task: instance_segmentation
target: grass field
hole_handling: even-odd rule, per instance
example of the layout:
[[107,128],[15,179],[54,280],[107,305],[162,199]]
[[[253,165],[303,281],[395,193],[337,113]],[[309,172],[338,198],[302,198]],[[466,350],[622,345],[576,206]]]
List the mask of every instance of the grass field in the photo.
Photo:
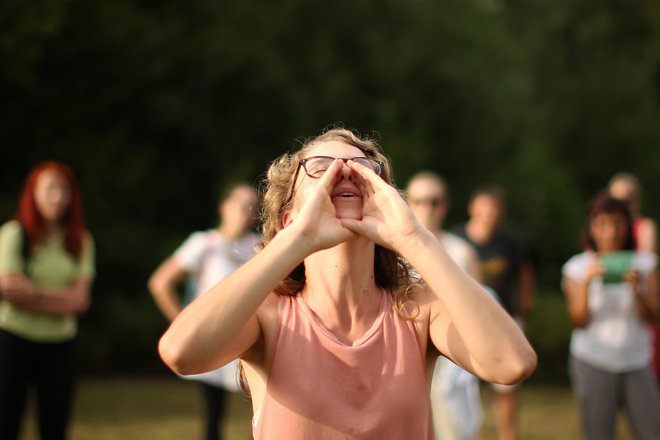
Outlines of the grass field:
[[[200,396],[196,384],[174,378],[145,379],[125,378],[88,378],[81,381],[78,392],[71,440],[185,440],[202,438],[200,415]],[[566,440],[579,439],[579,424],[574,402],[569,387],[525,385],[521,390],[520,440]],[[230,400],[229,419],[225,429],[226,439],[233,440],[250,439],[251,406],[238,395]],[[496,440],[490,405],[491,393],[489,386],[482,386],[482,396],[486,418],[481,434],[481,440]],[[31,415],[25,422],[23,439],[28,440],[36,439],[33,420]],[[624,422],[619,424],[619,440],[630,439]]]

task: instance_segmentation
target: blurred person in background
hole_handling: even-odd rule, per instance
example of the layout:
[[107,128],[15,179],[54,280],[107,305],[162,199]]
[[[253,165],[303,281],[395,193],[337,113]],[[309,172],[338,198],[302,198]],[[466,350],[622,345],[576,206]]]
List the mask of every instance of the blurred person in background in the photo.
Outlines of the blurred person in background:
[[19,206],[14,219],[4,224],[0,231],[0,439],[17,440],[29,390],[35,388],[38,431],[43,440],[67,439],[75,385],[75,363],[77,316],[87,310],[90,303],[90,293],[94,273],[94,243],[84,224],[81,196],[75,176],[66,165],[53,161],[40,163],[30,171],[19,199]]
[[[500,383],[515,383],[530,375],[536,364],[536,356],[517,325],[473,279],[458,268],[432,234],[420,225],[391,181],[391,167],[375,141],[363,139],[346,129],[332,129],[303,144],[299,151],[279,157],[268,170],[264,202],[264,247],[257,255],[182,311],[160,340],[159,351],[165,362],[179,374],[200,373],[240,358],[251,390],[254,414],[253,429],[255,439],[341,439],[352,438],[433,439],[433,432],[428,388],[428,367],[442,353],[480,377]],[[413,282],[406,261],[410,263],[426,283]]]
[[[641,215],[640,212],[642,197],[642,187],[639,181],[634,175],[624,172],[614,174],[609,183],[608,188],[610,195],[626,203],[631,213],[633,221],[633,234],[634,246],[636,250],[647,251],[652,252],[657,254],[657,227],[656,222],[652,219]],[[657,382],[660,377],[660,333],[657,318],[654,322],[650,322],[648,327],[651,334],[651,342],[653,365],[652,369]]]
[[[479,389],[478,378],[458,366],[444,356],[439,356],[433,372],[430,395],[435,436],[439,440],[471,440],[477,438],[483,418]],[[478,258],[475,251],[466,241],[451,233],[441,229],[450,204],[446,182],[437,174],[431,171],[423,171],[414,175],[410,180],[406,189],[407,202],[418,221],[440,241],[449,255],[457,265],[476,280],[481,281]]]
[[[588,205],[583,235],[583,252],[572,257],[564,264],[562,286],[567,302],[568,312],[573,328],[570,345],[570,370],[573,389],[580,408],[584,437],[589,440],[606,440],[614,438],[616,420],[619,407],[624,407],[636,438],[644,440],[660,439],[660,410],[656,388],[651,373],[651,352],[646,324],[656,319],[658,307],[657,255],[647,251],[634,251],[632,216],[626,204],[603,192],[593,197]],[[611,262],[613,257],[626,259],[616,267]]]
[[[502,306],[523,329],[531,310],[534,288],[534,271],[532,265],[528,259],[521,243],[514,234],[503,226],[506,207],[505,191],[497,185],[488,185],[477,188],[472,194],[468,204],[469,219],[466,224],[455,229],[456,234],[470,243],[477,252],[480,263],[480,271],[483,283],[494,291]],[[493,384],[494,394],[493,407],[500,440],[513,440],[517,438],[518,408],[517,386],[505,386]]]
[[631,214],[633,221],[632,225],[634,245],[636,250],[647,251],[657,253],[657,226],[655,221],[650,218],[642,216],[640,212],[642,197],[642,188],[638,179],[633,174],[623,172],[617,174],[612,177],[609,183],[608,188],[610,195],[626,203]]
[[[218,206],[220,222],[217,228],[192,233],[178,249],[155,270],[148,283],[149,288],[157,305],[163,314],[169,321],[173,321],[188,303],[201,295],[218,282],[233,272],[253,256],[261,237],[250,230],[254,223],[258,210],[258,197],[256,191],[246,183],[232,186],[221,199]],[[205,406],[205,439],[210,440],[217,440],[221,438],[221,423],[226,411],[228,392],[237,392],[237,360],[221,368],[202,374],[185,377],[200,382]],[[176,287],[186,281],[193,284],[188,286],[193,298],[180,297]]]

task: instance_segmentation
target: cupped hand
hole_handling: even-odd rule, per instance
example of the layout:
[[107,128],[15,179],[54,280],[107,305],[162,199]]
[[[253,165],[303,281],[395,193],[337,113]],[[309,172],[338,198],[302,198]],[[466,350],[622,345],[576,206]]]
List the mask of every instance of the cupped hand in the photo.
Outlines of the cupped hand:
[[311,252],[329,248],[348,240],[356,237],[355,233],[345,227],[337,216],[334,204],[332,203],[331,194],[343,166],[343,161],[335,160],[322,177],[317,180],[317,184],[307,194],[298,212],[292,213],[292,220],[290,226],[298,229],[302,239],[307,243]]
[[408,240],[415,236],[421,231],[421,227],[407,204],[396,189],[371,170],[353,161],[349,161],[348,166],[353,170],[354,181],[362,193],[363,198],[362,219],[342,219],[341,221],[344,226],[359,235],[363,236],[376,243],[399,252]]

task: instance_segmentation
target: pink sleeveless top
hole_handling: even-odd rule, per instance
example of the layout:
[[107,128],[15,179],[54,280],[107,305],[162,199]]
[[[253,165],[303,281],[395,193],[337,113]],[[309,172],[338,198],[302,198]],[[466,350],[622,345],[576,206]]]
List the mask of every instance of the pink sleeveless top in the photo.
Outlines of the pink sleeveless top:
[[433,434],[428,389],[420,339],[414,322],[402,319],[393,311],[391,296],[383,293],[378,315],[371,328],[350,346],[340,342],[317,318],[301,297],[280,297],[278,301],[278,320],[273,352],[272,367],[263,404],[255,416],[253,426],[254,440],[267,440],[404,439],[408,440],[433,439]]

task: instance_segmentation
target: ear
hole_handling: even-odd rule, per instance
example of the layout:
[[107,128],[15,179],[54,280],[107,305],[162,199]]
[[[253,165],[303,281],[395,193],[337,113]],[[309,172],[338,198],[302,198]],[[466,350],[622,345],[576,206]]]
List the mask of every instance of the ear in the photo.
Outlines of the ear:
[[282,228],[283,229],[290,225],[293,221],[292,215],[289,211],[282,216],[281,222]]

